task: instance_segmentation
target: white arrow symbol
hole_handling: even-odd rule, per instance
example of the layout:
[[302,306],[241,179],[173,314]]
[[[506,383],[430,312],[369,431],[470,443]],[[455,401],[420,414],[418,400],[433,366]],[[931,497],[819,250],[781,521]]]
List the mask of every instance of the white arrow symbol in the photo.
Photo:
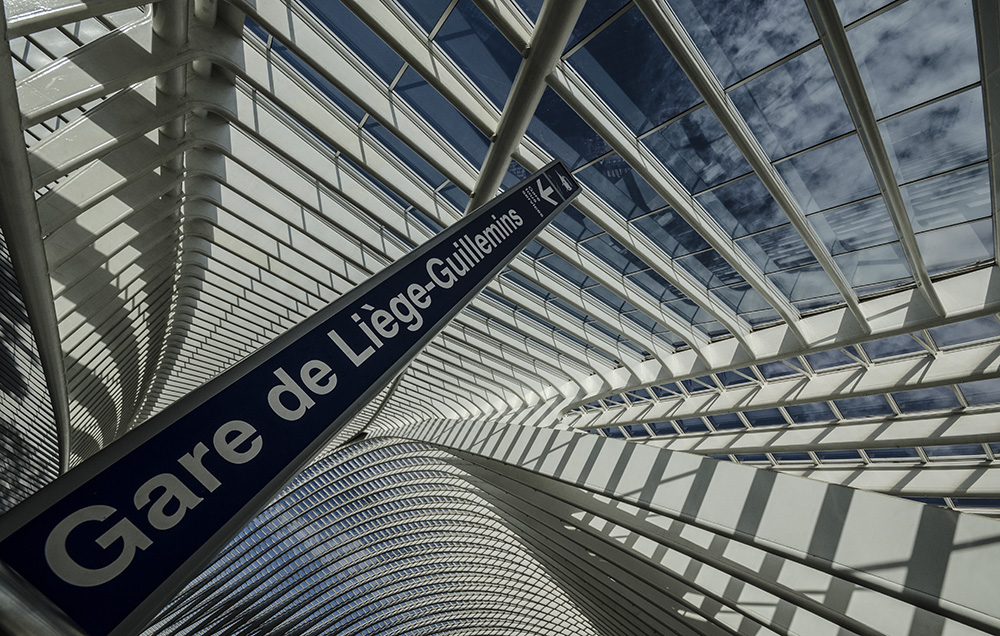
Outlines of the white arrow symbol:
[[540,196],[554,206],[559,204],[558,202],[550,197],[550,194],[554,193],[554,189],[545,187],[540,178],[536,182],[539,192]]

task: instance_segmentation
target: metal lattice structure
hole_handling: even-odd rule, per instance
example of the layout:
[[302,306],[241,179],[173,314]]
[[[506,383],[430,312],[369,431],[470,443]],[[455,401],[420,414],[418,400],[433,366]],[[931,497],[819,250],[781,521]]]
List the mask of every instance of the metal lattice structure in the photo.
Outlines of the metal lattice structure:
[[[1000,516],[1000,291],[996,258],[1000,80],[1000,9],[990,0],[545,0],[162,0],[145,6],[125,0],[4,0],[7,38],[0,91],[0,215],[19,287],[6,285],[26,313],[46,387],[36,377],[29,402],[53,406],[18,429],[61,453],[60,469],[69,469],[553,158],[564,160],[585,192],[429,345],[296,486],[365,452],[376,480],[380,443],[438,465],[430,490],[451,502],[431,517],[460,519],[447,531],[471,550],[477,566],[440,575],[440,591],[378,615],[381,599],[356,569],[326,569],[314,589],[350,585],[365,603],[312,607],[332,616],[286,633],[364,633],[370,624],[354,615],[351,631],[335,622],[367,603],[380,634],[397,618],[403,633],[444,633],[428,612],[474,633],[551,632],[566,615],[565,633],[749,633],[754,629],[795,631],[776,608],[789,604],[815,614],[825,628],[864,632],[866,617],[812,606],[809,595],[716,562],[734,580],[763,585],[774,613],[763,617],[737,597],[698,587],[702,603],[673,590],[670,617],[647,608],[670,587],[651,573],[665,567],[638,550],[627,557],[652,569],[608,610],[590,608],[609,588],[580,583],[589,568],[533,534],[510,497],[532,479],[519,474],[502,487],[490,462],[416,433],[441,420],[572,430],[601,447],[702,457],[869,491],[919,500],[944,519]],[[242,633],[275,629],[296,604],[220,601],[228,583],[205,573],[155,623],[164,632]],[[842,579],[885,595],[960,629],[1000,630],[998,619],[935,604],[933,590],[911,596],[850,575]],[[290,505],[287,492],[220,557],[218,568],[258,544],[255,532]],[[513,586],[522,592],[517,611],[495,605]],[[632,625],[620,610],[630,604],[652,613]],[[376,438],[356,445],[337,446],[363,428]],[[613,487],[600,495],[638,506]],[[412,530],[385,519],[399,541]],[[321,525],[351,516],[338,508]],[[539,605],[540,589],[561,590]]]

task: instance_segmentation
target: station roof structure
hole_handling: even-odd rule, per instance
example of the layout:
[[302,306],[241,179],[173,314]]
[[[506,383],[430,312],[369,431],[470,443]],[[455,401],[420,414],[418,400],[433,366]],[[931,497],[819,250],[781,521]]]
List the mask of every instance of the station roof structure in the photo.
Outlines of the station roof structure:
[[[646,483],[664,492],[655,457],[737,468],[733,481],[798,477],[787,504],[806,507],[827,483],[895,497],[865,499],[904,513],[870,524],[928,551],[918,520],[1000,517],[1000,272],[996,264],[1000,131],[1000,5],[989,0],[162,0],[4,0],[7,39],[0,71],[0,224],[6,240],[2,281],[8,360],[3,369],[7,508],[390,264],[504,189],[556,158],[568,166],[585,191],[481,293],[256,521],[152,623],[151,633],[433,633],[596,633],[790,633],[783,606],[846,631],[862,631],[868,619],[803,591],[809,586],[720,561],[698,538],[634,525],[666,510],[640,496]],[[646,473],[625,471],[600,488],[509,456],[462,445],[449,431],[464,422],[467,431],[525,429],[555,445],[578,439],[598,457],[651,457]],[[880,612],[898,602],[914,612],[901,629],[933,619],[960,633],[1000,629],[1000,619],[960,593],[953,598],[904,576],[895,588],[856,563],[842,571],[785,554],[782,561],[879,595]],[[771,614],[698,580],[695,563],[762,589]],[[359,539],[372,491],[402,498],[382,512],[378,549]],[[329,488],[309,549],[276,553],[314,520],[301,501]],[[690,566],[655,564],[657,545],[685,552]],[[685,518],[711,539],[719,522]],[[373,573],[386,558],[402,564],[381,579]],[[734,488],[729,503],[739,509],[754,498]],[[618,530],[639,538],[626,548],[612,538]],[[622,557],[635,568],[611,572]]]

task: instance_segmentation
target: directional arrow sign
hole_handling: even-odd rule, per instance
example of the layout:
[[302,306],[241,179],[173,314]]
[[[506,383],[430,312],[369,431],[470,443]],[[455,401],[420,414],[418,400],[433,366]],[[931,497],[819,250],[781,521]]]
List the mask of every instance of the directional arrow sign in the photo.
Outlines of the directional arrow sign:
[[243,527],[396,373],[579,192],[579,187],[560,162],[554,162],[435,237],[424,245],[80,465],[0,519],[0,558],[91,636],[130,634],[139,629]]

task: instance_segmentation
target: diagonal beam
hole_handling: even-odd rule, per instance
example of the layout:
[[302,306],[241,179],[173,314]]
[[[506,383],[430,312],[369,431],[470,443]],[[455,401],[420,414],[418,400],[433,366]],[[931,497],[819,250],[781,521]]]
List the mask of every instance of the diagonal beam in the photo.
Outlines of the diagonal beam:
[[945,316],[946,310],[933,285],[919,249],[912,225],[868,96],[836,6],[832,0],[805,0],[859,136],[874,175],[881,191],[909,267],[923,296],[938,316]]
[[467,209],[468,212],[485,203],[495,195],[508,168],[511,157],[520,144],[532,119],[546,87],[545,79],[557,65],[586,0],[547,0],[544,4],[533,32],[527,52],[515,78],[492,142],[488,151]]

